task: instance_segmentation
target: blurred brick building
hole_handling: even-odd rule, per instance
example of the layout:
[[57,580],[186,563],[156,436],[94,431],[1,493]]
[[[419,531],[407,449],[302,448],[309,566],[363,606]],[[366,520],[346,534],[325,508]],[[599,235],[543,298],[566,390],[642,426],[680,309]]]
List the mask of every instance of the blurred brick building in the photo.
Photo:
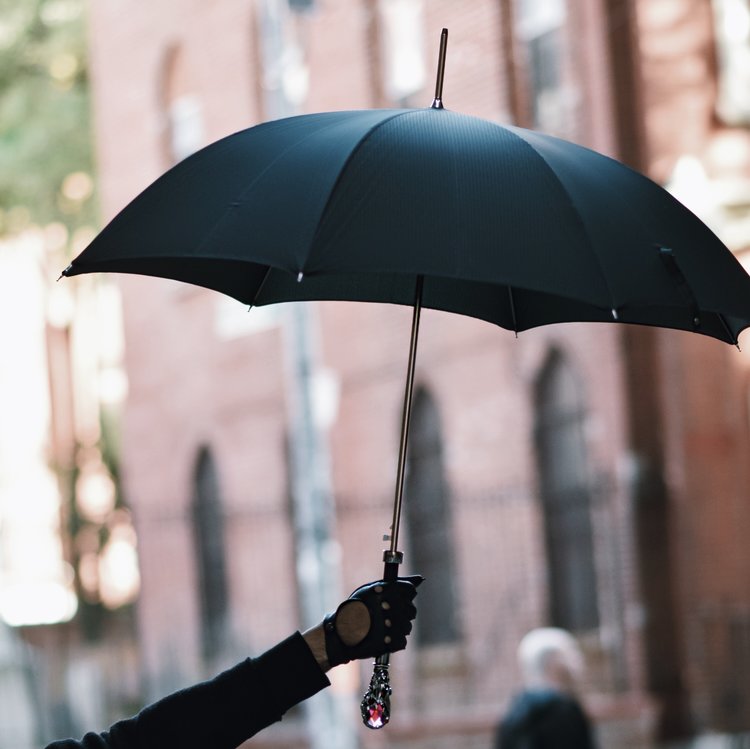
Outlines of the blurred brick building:
[[[621,326],[563,325],[513,335],[484,323],[427,311],[423,317],[405,514],[407,563],[427,576],[415,644],[394,663],[399,717],[387,730],[391,746],[488,746],[495,722],[518,681],[514,647],[528,628],[549,623],[571,628],[581,640],[590,663],[585,694],[606,746],[630,746],[712,730],[738,732],[750,729],[750,501],[747,358],[735,349],[691,334]],[[669,186],[740,254],[750,249],[750,103],[747,84],[750,11],[747,0],[287,0],[227,0],[213,4],[176,0],[147,4],[102,0],[91,4],[90,35],[101,192],[106,219],[175,161],[225,134],[289,112],[429,104],[440,27],[451,29],[443,100],[450,109],[551,132],[617,157]],[[283,310],[251,311],[205,290],[154,279],[122,277],[129,390],[122,446],[122,479],[138,530],[142,585],[138,619],[147,697],[155,697],[241,655],[267,647],[298,624],[289,454],[288,349]],[[325,424],[343,592],[380,573],[381,535],[389,523],[411,311],[387,306],[320,304],[311,311],[329,415]],[[256,739],[256,745],[303,746],[305,728],[294,716]],[[367,673],[350,670],[334,686],[355,701]],[[359,737],[362,746],[378,746],[379,734]]]

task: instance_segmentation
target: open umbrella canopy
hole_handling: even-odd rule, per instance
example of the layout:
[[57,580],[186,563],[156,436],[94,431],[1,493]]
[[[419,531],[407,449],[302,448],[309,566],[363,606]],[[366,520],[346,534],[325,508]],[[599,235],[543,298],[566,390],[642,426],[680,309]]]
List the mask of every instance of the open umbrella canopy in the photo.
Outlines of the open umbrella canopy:
[[732,343],[750,322],[750,277],[720,240],[694,215],[657,184],[616,161],[578,145],[532,131],[498,124],[438,108],[348,111],[305,115],[265,123],[229,136],[201,150],[167,172],[130,203],[64,271],[64,276],[100,270],[162,276],[221,291],[251,306],[293,300],[332,299],[413,304],[418,277],[423,279],[422,306],[478,317],[517,332],[548,323],[572,321],[621,321],[697,331]]

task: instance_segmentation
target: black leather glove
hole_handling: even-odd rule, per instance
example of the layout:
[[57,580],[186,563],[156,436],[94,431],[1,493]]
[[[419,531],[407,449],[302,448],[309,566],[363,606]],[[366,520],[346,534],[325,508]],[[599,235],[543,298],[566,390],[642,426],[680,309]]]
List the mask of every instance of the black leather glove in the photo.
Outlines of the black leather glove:
[[[331,667],[356,659],[372,657],[404,649],[406,645],[406,638],[412,628],[412,621],[416,616],[416,609],[412,602],[417,594],[416,588],[423,580],[421,575],[401,577],[392,582],[380,581],[372,582],[356,589],[347,600],[340,604],[336,611],[324,618],[324,628],[327,656]],[[345,607],[350,606],[357,601],[363,603],[367,608],[369,616],[369,629],[364,637],[354,645],[348,645],[341,639],[340,630],[337,626],[337,618]]]

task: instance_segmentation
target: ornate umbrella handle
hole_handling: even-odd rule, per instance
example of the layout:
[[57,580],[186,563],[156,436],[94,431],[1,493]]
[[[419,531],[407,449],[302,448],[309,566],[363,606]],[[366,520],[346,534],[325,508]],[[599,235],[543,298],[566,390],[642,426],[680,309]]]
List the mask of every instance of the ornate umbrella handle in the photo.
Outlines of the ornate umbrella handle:
[[368,689],[364,696],[360,705],[362,719],[365,726],[372,729],[379,729],[385,726],[390,720],[390,698],[392,691],[389,679],[389,655],[386,654],[377,658],[374,664],[374,669]]
[[[375,660],[373,672],[368,689],[364,695],[360,705],[361,714],[364,725],[372,729],[379,729],[385,726],[390,720],[390,697],[392,693],[389,676],[389,653],[380,656]],[[388,582],[396,581],[398,577],[398,569],[403,559],[403,553],[396,551],[385,550],[384,555],[384,572],[383,579]]]

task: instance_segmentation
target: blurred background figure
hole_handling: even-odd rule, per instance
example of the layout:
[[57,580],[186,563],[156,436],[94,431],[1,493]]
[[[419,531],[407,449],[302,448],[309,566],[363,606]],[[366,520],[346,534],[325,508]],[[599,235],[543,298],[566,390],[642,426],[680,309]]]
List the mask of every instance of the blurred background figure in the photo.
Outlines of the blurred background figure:
[[496,749],[587,749],[595,746],[591,725],[576,695],[584,669],[583,657],[577,642],[569,632],[558,628],[541,628],[530,631],[522,640],[517,651],[524,688],[513,700],[498,728],[495,745]]

